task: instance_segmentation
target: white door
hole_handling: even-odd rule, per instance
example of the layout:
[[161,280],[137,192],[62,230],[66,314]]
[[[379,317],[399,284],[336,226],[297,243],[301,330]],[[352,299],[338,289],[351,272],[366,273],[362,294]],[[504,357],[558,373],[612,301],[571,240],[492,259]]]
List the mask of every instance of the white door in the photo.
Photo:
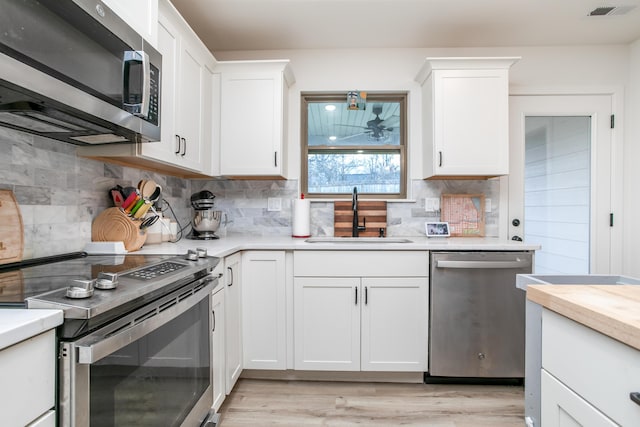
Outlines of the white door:
[[535,272],[539,274],[568,274],[609,273],[611,269],[610,255],[611,251],[612,191],[611,181],[612,141],[611,117],[612,111],[612,97],[608,95],[557,95],[553,96],[511,95],[510,100],[510,175],[501,181],[508,186],[508,212],[506,228],[510,239],[522,239],[529,244],[540,244],[542,248],[535,256]]

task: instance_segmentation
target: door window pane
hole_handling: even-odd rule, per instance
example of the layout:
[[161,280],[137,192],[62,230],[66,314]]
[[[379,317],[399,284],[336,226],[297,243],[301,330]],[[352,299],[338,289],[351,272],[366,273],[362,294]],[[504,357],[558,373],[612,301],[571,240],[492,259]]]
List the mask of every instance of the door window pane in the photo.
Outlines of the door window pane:
[[587,116],[581,117],[552,116],[554,117],[526,117],[525,126],[525,176],[524,181],[525,239],[528,243],[541,245],[541,250],[536,252],[535,263],[536,274],[589,274],[590,238],[590,188],[591,172],[590,164],[591,118]]

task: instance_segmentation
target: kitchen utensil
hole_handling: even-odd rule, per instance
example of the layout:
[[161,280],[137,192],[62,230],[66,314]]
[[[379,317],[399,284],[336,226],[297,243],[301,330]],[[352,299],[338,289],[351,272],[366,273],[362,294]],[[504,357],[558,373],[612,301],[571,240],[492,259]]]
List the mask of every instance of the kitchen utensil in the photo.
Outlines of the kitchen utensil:
[[140,225],[140,230],[145,230],[149,228],[153,225],[158,221],[159,217],[158,215],[154,215],[144,219]]
[[144,203],[146,201],[142,198],[139,199],[141,200],[138,200],[129,213],[133,216]]
[[23,223],[19,207],[12,190],[0,190],[0,264],[15,262],[22,260],[24,245],[24,234]]
[[141,196],[140,195],[136,193],[136,196],[133,202],[130,203],[124,210],[124,211],[126,214],[130,214],[133,209],[140,200],[142,200]]
[[137,210],[136,211],[133,216],[135,219],[139,219],[143,217],[147,212],[151,206],[151,202],[147,200],[145,200],[142,206]]
[[117,207],[121,207],[124,201],[123,196],[123,195],[120,190],[116,189],[111,189],[110,191],[111,197],[115,206]]
[[135,187],[129,186],[128,187],[124,187],[122,190],[122,193],[125,199],[129,197],[132,193],[135,193],[137,189]]
[[159,185],[155,188],[154,192],[146,199],[153,203],[154,202],[155,202],[160,198],[161,192],[161,188]]
[[122,204],[122,208],[126,210],[128,207],[135,203],[136,200],[139,194],[137,189],[133,189],[133,190],[127,197]]
[[146,182],[145,180],[140,190],[141,194],[143,198],[147,198],[148,199],[153,195],[157,188],[158,187],[154,180],[148,180]]
[[119,209],[120,208],[109,208],[100,213],[94,220],[92,224],[92,241],[105,242],[122,241],[127,251],[130,252],[140,249],[146,240],[146,231],[140,229],[140,222],[135,221]]

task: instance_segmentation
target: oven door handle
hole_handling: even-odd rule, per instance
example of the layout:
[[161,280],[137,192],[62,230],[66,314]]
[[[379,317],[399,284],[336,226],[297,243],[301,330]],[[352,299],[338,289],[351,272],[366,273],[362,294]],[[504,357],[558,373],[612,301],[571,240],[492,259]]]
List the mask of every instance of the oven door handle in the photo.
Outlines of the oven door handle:
[[199,281],[205,286],[187,295],[185,290],[178,290],[148,306],[144,307],[105,327],[81,339],[74,343],[77,353],[77,364],[92,364],[132,343],[159,328],[197,304],[204,298],[209,298],[216,285],[217,278],[213,276],[208,276]]

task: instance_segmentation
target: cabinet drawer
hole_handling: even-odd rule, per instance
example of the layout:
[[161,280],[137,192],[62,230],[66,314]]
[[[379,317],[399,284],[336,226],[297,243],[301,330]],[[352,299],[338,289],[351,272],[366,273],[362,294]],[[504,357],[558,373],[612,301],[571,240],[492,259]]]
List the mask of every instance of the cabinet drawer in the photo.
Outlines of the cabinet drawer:
[[615,423],[544,370],[542,370],[541,381],[542,398],[541,407],[541,424],[545,427],[556,427],[573,426],[578,425],[588,427],[616,427]]
[[626,345],[558,314],[545,309],[543,313],[542,334],[542,367],[615,422],[621,425],[636,425],[640,419],[640,406],[630,400],[629,393],[640,392],[640,351]]
[[0,377],[4,385],[0,388],[0,412],[3,425],[27,425],[55,406],[55,338],[54,331],[52,330],[23,341],[5,349],[0,352]]
[[309,276],[356,277],[428,277],[429,264],[428,251],[295,251],[294,256],[294,276],[299,277]]

